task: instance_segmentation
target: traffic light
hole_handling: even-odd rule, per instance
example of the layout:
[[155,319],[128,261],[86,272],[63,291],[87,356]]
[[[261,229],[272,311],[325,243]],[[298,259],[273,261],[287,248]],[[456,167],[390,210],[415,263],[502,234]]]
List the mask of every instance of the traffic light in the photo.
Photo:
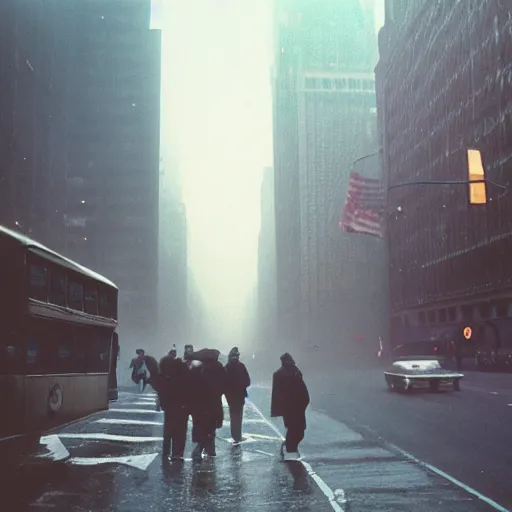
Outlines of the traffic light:
[[485,174],[480,151],[473,149],[468,149],[467,153],[468,159],[468,170],[469,192],[469,200],[470,204],[486,204],[487,200],[486,189]]

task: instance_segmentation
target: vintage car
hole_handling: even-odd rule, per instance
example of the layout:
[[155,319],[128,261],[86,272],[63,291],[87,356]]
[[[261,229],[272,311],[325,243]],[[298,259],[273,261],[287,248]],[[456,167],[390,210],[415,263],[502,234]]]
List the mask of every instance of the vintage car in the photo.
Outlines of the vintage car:
[[384,372],[386,382],[390,391],[409,391],[414,388],[428,388],[433,391],[437,391],[442,387],[450,387],[456,391],[460,391],[460,381],[464,376],[462,373],[441,367],[442,357],[436,357],[436,355],[400,355],[408,352],[402,349],[397,351],[393,355],[391,364],[388,369]]

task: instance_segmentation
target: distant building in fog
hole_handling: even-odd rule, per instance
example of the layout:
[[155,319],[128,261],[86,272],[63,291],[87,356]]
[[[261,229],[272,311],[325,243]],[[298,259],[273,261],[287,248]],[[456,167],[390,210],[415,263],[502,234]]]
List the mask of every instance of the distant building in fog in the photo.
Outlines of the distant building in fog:
[[160,192],[160,242],[159,273],[159,341],[158,346],[165,350],[175,343],[179,347],[187,343],[190,334],[189,329],[189,311],[188,304],[189,284],[187,251],[188,241],[186,208],[182,201],[176,165],[171,159],[161,167]]
[[72,258],[105,274],[119,285],[120,331],[136,340],[148,341],[155,331],[158,251],[158,182],[160,95],[160,32],[150,30],[150,0],[90,0],[82,2],[63,2],[55,0],[2,0],[0,7],[0,145],[2,156],[0,183],[0,222],[10,226],[17,221],[23,230]]
[[[373,69],[378,56],[373,16],[370,11],[363,9],[357,0],[324,0],[320,2],[277,0],[275,17],[274,128],[274,146],[277,276],[277,305],[280,340],[311,346],[317,344],[334,346],[344,343],[354,335],[374,336],[380,328],[368,321],[368,297],[374,290],[363,289],[358,278],[369,270],[358,264],[358,250],[368,242],[342,232],[338,225],[353,160],[377,150],[375,85]],[[372,240],[375,245],[375,258],[383,259],[384,245]],[[382,301],[386,298],[380,281],[372,286],[382,290]]]
[[272,166],[264,169],[261,190],[261,224],[258,242],[258,274],[257,297],[257,335],[259,344],[269,346],[275,343],[277,339],[277,321],[276,280],[276,246],[275,233],[274,174]]

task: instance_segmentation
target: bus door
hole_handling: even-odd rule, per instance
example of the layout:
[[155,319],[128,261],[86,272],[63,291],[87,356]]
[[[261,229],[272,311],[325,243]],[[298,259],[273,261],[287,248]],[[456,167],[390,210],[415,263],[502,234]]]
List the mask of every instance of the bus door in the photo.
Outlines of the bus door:
[[112,337],[111,350],[110,364],[109,379],[109,401],[116,401],[118,398],[117,370],[117,363],[119,355],[119,344],[118,333],[114,332]]

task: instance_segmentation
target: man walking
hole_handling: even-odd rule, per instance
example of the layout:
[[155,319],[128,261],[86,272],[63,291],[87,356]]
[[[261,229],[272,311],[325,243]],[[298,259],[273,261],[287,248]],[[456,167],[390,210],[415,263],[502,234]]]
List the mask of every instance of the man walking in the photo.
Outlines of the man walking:
[[[138,386],[139,390],[144,391],[148,383],[148,374],[145,358],[145,351],[142,349],[136,349],[136,357],[132,359],[129,367],[132,371],[131,378],[134,383]],[[139,386],[142,381],[142,388]]]
[[159,392],[160,404],[164,412],[163,444],[162,455],[165,461],[170,455],[173,461],[182,461],[184,456],[189,413],[188,410],[189,402],[188,404],[189,373],[188,369],[181,359],[176,357],[177,354],[175,346],[169,353],[161,359],[159,367],[160,371],[160,379]]
[[306,427],[306,419],[305,412],[310,400],[309,393],[301,372],[297,367],[292,357],[288,352],[281,356],[281,368],[273,374],[273,380],[271,404],[271,417],[278,417],[282,416],[286,430],[286,438],[281,449],[281,453],[283,460],[298,460],[300,457],[298,450],[299,443],[303,440]]
[[240,360],[240,352],[236,346],[229,353],[228,358],[228,362],[225,367],[226,375],[226,387],[225,394],[229,407],[230,416],[231,436],[235,445],[237,445],[242,442],[242,433],[243,413],[245,402],[247,395],[247,389],[251,383],[249,375],[245,365]]
[[213,349],[204,349],[190,355],[192,362],[190,366],[192,417],[193,421],[192,438],[193,442],[197,443],[192,455],[194,461],[201,461],[203,450],[209,456],[216,456],[215,438],[217,429],[222,427],[223,421],[222,395],[225,391],[225,370],[219,360],[220,351]]

